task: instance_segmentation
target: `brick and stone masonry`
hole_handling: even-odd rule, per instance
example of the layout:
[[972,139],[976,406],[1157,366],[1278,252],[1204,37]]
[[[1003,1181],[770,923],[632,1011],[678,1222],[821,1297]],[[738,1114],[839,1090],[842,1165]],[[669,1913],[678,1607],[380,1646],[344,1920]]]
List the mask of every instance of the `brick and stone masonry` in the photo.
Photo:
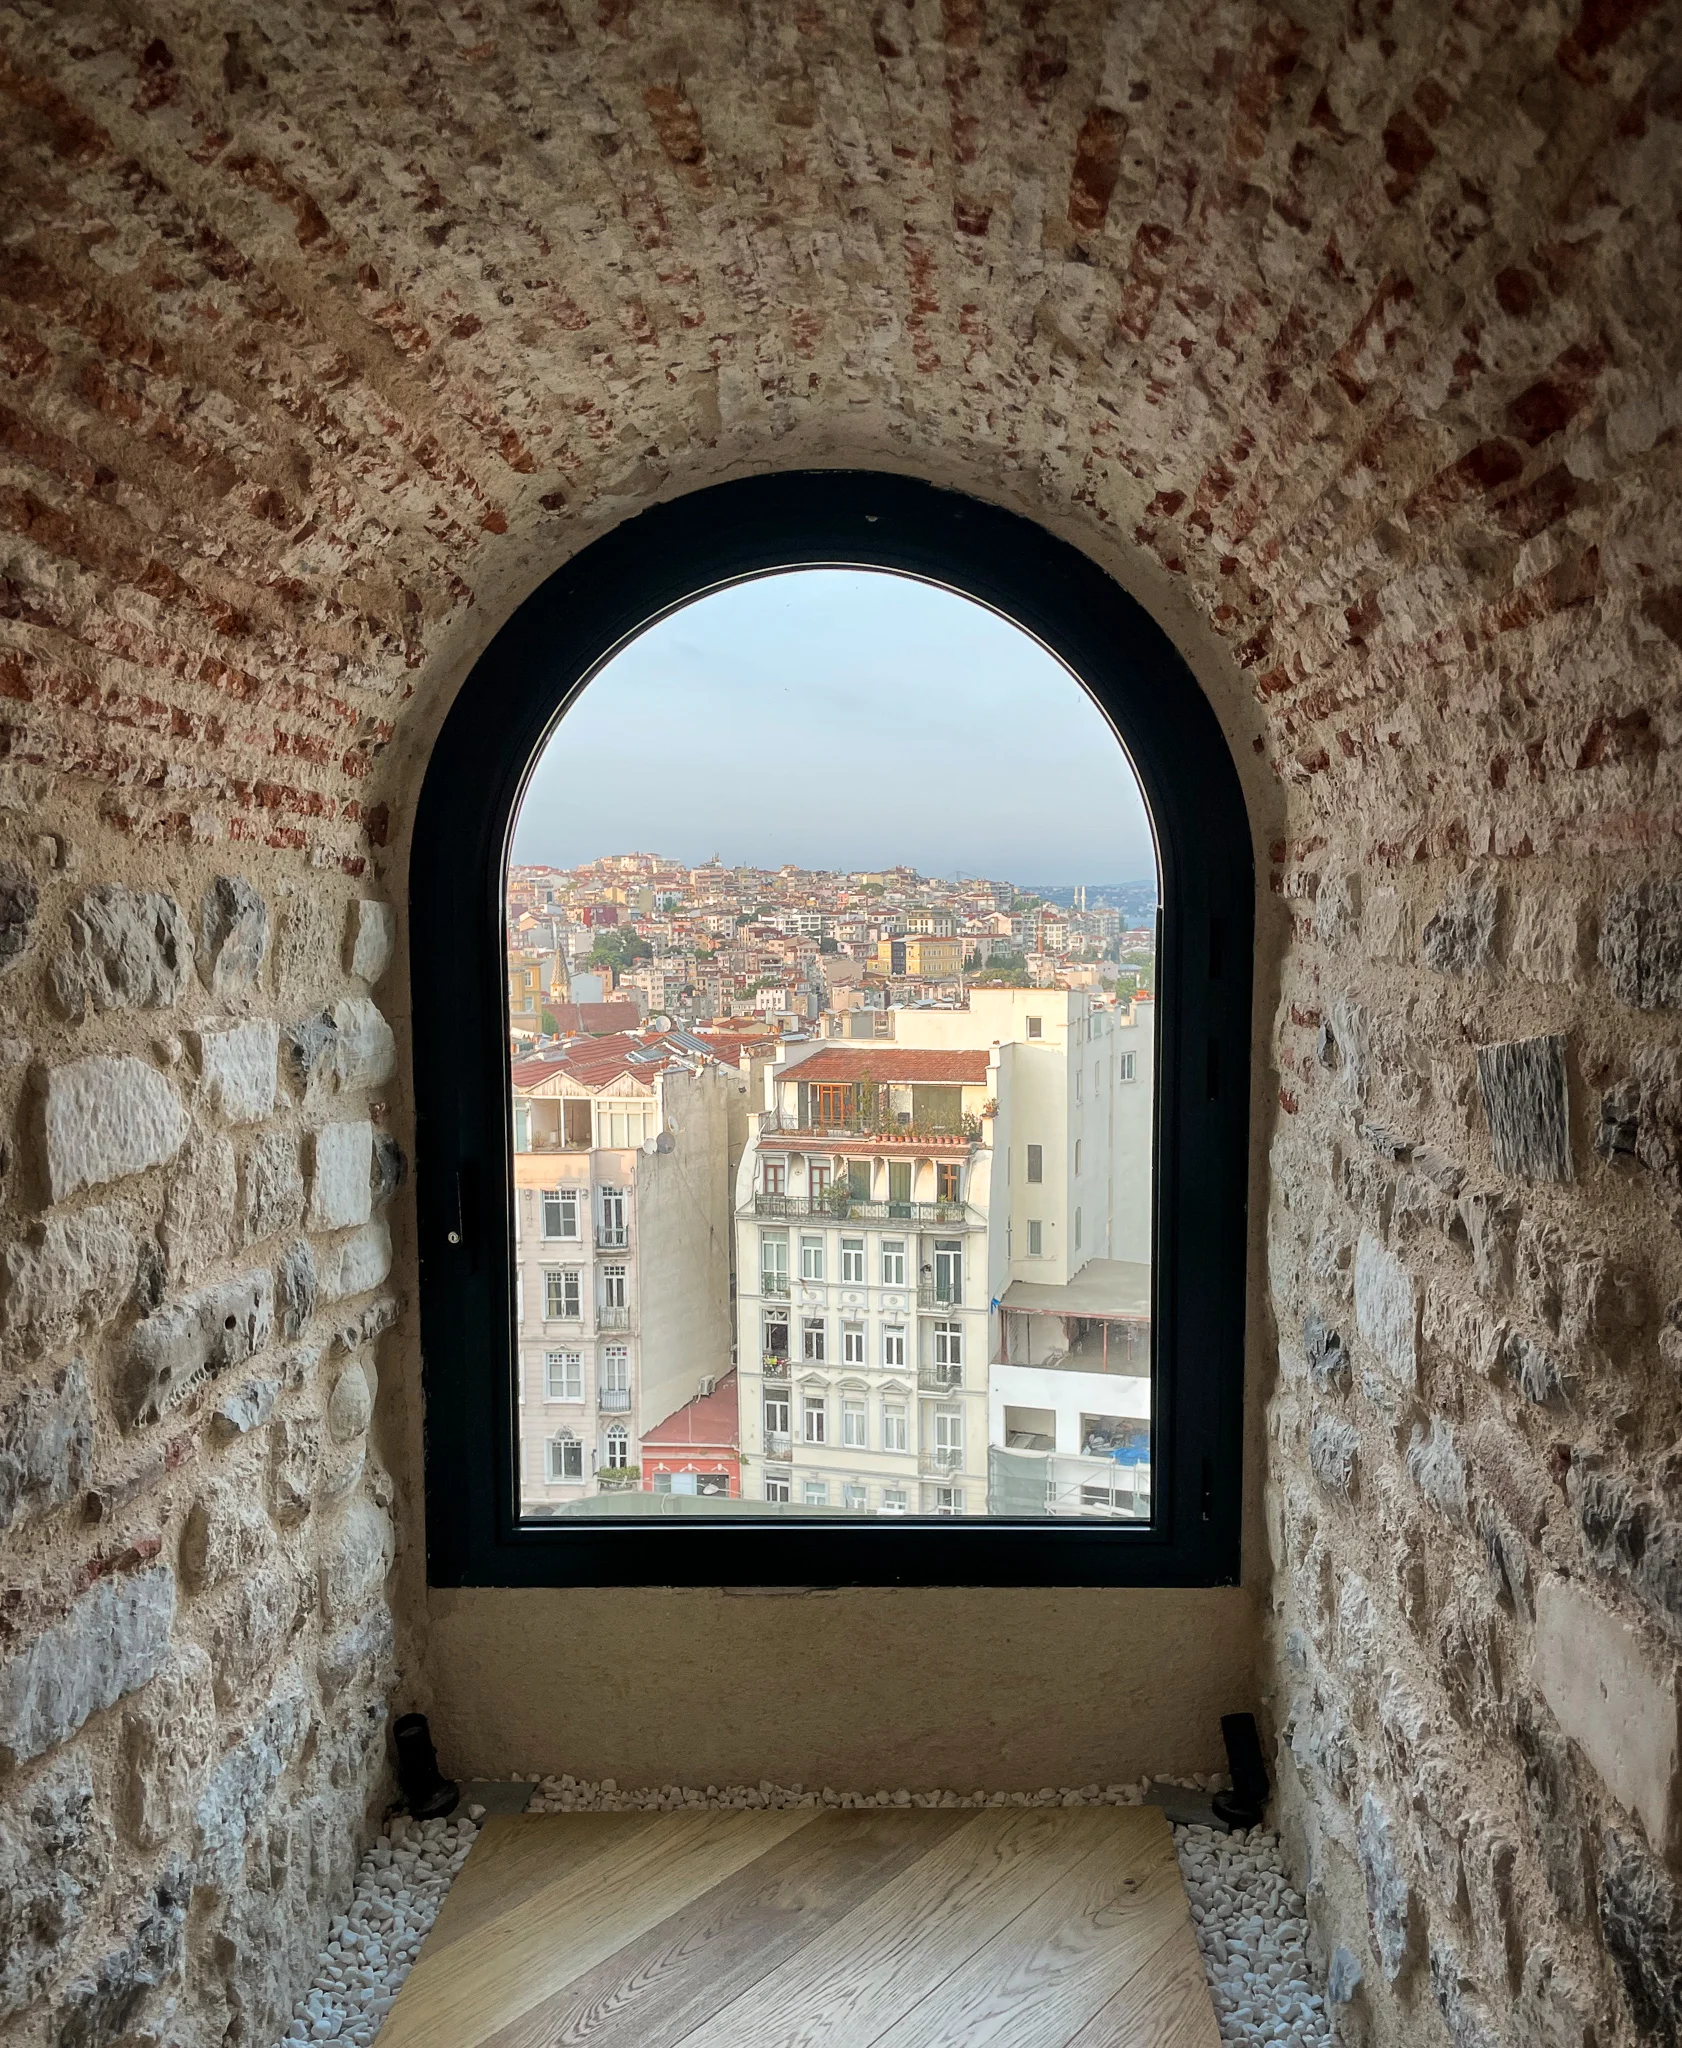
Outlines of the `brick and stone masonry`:
[[1675,750],[1682,733],[1682,35],[1674,0],[1118,5],[952,0],[771,8],[634,0],[202,10],[32,3],[0,30],[0,1229],[0,2031],[32,2044],[150,2039],[267,2048],[382,1796],[387,1706],[423,1700],[414,1243],[391,1146],[409,1147],[400,904],[408,823],[430,739],[472,656],[522,593],[594,532],[661,495],[776,464],[885,465],[970,489],[1043,519],[1103,561],[1163,619],[1217,705],[1246,777],[1261,871],[1249,1583],[1265,1611],[1264,1672],[1291,1852],[1328,1959],[1343,2040],[1625,2048],[1682,2032],[1676,1663],[1682,1644],[1682,873]]

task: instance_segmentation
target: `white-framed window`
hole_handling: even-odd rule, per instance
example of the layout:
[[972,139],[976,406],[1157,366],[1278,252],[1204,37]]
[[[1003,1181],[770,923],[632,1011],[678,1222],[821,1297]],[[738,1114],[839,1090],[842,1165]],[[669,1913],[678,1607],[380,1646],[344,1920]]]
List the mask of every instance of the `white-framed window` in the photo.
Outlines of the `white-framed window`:
[[963,1248],[961,1240],[936,1240],[934,1247],[933,1269],[934,1299],[938,1304],[956,1306],[961,1305],[963,1293]]
[[863,1238],[852,1238],[842,1237],[841,1242],[841,1280],[844,1285],[863,1285],[865,1281],[865,1242]]
[[624,1309],[628,1302],[628,1270],[626,1265],[621,1263],[612,1263],[601,1266],[601,1304],[604,1309]]
[[803,1321],[802,1332],[802,1357],[809,1363],[823,1363],[827,1354],[826,1339],[826,1325],[823,1319],[811,1319]]
[[904,1452],[908,1447],[908,1422],[906,1405],[898,1402],[884,1402],[882,1410],[882,1450]]
[[574,1189],[545,1190],[542,1195],[542,1235],[547,1240],[577,1240],[580,1236],[578,1217],[578,1191]]
[[807,1168],[809,1197],[815,1202],[821,1202],[828,1193],[832,1177],[832,1168],[828,1162],[810,1161]]
[[904,1326],[890,1325],[883,1328],[883,1363],[885,1367],[903,1369],[906,1363],[906,1332]]
[[963,1488],[943,1485],[936,1488],[935,1513],[947,1515],[961,1515],[964,1511],[964,1497]]
[[823,1395],[806,1394],[802,1403],[803,1425],[803,1440],[808,1443],[823,1443],[827,1441],[827,1402]]
[[826,1480],[807,1478],[802,1483],[802,1504],[808,1506],[827,1506],[829,1501],[829,1486]]
[[1027,1224],[1027,1254],[1031,1257],[1043,1256],[1043,1223],[1038,1220],[1029,1220]]
[[1043,1019],[1038,1016],[1029,1016],[1026,1020],[1026,1034],[1029,1039],[1040,1039],[1043,1035]]
[[842,1329],[842,1363],[848,1365],[863,1365],[865,1361],[865,1327],[858,1323],[844,1323]]
[[761,1192],[770,1196],[781,1196],[785,1193],[786,1171],[785,1161],[765,1159],[761,1163]]
[[578,1320],[581,1314],[581,1269],[577,1268],[544,1269],[544,1316],[546,1320]]
[[764,1481],[764,1499],[769,1503],[789,1503],[791,1496],[791,1482],[785,1477],[767,1477]]
[[760,1247],[761,1293],[769,1295],[786,1295],[789,1282],[789,1246],[786,1232],[762,1232]]
[[1043,1182],[1043,1147],[1036,1143],[1029,1143],[1026,1148],[1026,1177],[1029,1184],[1037,1184]]
[[842,1442],[845,1447],[868,1449],[867,1430],[867,1409],[864,1397],[843,1397],[842,1406]]
[[962,1365],[962,1326],[959,1322],[937,1320],[933,1326],[934,1361],[938,1365],[958,1367]]
[[908,1500],[906,1490],[900,1487],[884,1486],[881,1495],[881,1512],[903,1514],[908,1510]]
[[1118,1080],[1123,1083],[1133,1082],[1136,1078],[1136,1054],[1130,1051],[1119,1054],[1119,1063]]
[[622,1425],[615,1424],[606,1431],[604,1463],[611,1468],[623,1468],[629,1464],[629,1434]]
[[800,1242],[801,1277],[804,1282],[822,1283],[825,1278],[825,1247],[823,1236],[803,1235]]
[[842,1490],[842,1504],[844,1509],[857,1512],[868,1509],[868,1487],[861,1483],[844,1483]]
[[951,1468],[960,1467],[964,1461],[964,1419],[961,1409],[937,1409],[934,1417],[936,1454],[943,1464]]
[[621,1246],[627,1242],[626,1197],[624,1190],[613,1186],[603,1186],[600,1191],[601,1244],[608,1247]]
[[552,1400],[578,1401],[582,1399],[582,1362],[580,1352],[574,1351],[548,1351],[544,1352],[545,1392],[546,1398]]
[[547,1444],[547,1477],[551,1483],[562,1483],[581,1480],[583,1476],[583,1444],[569,1432],[563,1432]]
[[1082,1245],[1082,1209],[1077,1205],[1074,1211],[1073,1224],[1073,1230],[1074,1248],[1078,1251]]
[[605,1392],[625,1393],[629,1392],[629,1348],[622,1344],[610,1344],[602,1347],[600,1358],[600,1386]]
[[883,1239],[881,1247],[881,1284],[885,1287],[903,1288],[905,1284],[906,1264],[906,1241]]
[[768,1435],[788,1435],[790,1431],[790,1404],[788,1394],[780,1392],[766,1392],[764,1399],[764,1427]]

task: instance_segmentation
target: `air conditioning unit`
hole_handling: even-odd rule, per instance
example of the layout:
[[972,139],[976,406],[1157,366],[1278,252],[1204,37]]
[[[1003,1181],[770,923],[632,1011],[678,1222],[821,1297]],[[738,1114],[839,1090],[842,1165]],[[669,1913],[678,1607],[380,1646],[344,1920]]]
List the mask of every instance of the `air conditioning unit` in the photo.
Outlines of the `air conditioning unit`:
[[701,1377],[699,1384],[699,1396],[704,1398],[712,1395],[716,1389],[716,1377],[711,1375]]

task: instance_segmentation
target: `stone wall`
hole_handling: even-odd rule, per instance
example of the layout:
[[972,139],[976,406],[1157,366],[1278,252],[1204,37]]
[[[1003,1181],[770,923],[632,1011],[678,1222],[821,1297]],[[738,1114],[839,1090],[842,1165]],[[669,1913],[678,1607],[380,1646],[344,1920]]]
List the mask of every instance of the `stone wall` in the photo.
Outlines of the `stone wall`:
[[[1670,1870],[1677,1469],[1676,751],[1682,683],[1679,25],[1674,0],[1190,0],[767,6],[614,0],[203,10],[23,3],[1,41],[0,754],[9,770],[0,906],[10,1282],[3,1358],[6,1713],[30,1756],[0,1776],[0,1897],[25,1899],[28,1941],[0,1940],[9,2027],[75,2042],[126,2027],[124,1984],[207,2001],[177,2031],[215,2041],[223,1996],[262,2004],[292,1967],[263,1918],[272,1887],[330,1885],[379,1765],[360,1745],[388,1667],[337,1620],[386,1557],[376,1460],[342,1494],[361,1406],[329,1334],[386,1294],[346,1295],[292,1335],[304,1240],[321,1286],[373,1281],[384,1242],[355,1219],[407,1143],[399,974],[379,998],[397,1034],[393,1083],[347,932],[350,900],[400,895],[409,815],[443,711],[511,604],[594,532],[661,495],[774,464],[879,464],[984,493],[1074,538],[1148,603],[1187,653],[1241,759],[1262,868],[1257,1204],[1248,1588],[1274,1608],[1268,1663],[1289,1821],[1352,2038],[1560,2045],[1675,2040],[1681,1909]],[[416,1344],[407,1317],[385,1339],[374,1429],[394,1485],[399,1702],[430,1699]],[[605,1651],[566,1708],[591,1754],[609,1755],[629,1679]],[[270,945],[246,986],[246,887],[264,901]],[[991,1732],[985,1697],[960,1702],[981,1781]],[[980,1593],[943,1625],[984,1637],[999,1613]],[[1235,1690],[1251,1688],[1249,1626],[1234,1631]],[[393,1278],[413,1291],[400,1190]]]
[[384,1582],[393,1557],[392,1482],[372,1430],[378,1337],[396,1316],[386,1204],[406,1165],[386,1126],[395,1068],[393,1037],[371,994],[392,960],[392,912],[343,879],[259,888],[238,867],[188,849],[143,859],[99,817],[74,814],[39,772],[0,768],[0,885],[6,902],[0,1052],[6,1138],[0,1326],[0,1535],[7,1565],[0,1614],[0,2032],[22,2041],[222,2040],[268,2047],[350,1876],[385,1775],[385,1724],[396,1649]]

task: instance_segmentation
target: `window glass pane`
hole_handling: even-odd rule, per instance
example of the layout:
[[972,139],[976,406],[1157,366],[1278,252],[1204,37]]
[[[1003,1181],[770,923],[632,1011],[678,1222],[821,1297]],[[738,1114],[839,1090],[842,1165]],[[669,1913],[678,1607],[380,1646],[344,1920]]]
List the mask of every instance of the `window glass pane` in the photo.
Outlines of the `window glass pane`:
[[[638,636],[589,680],[533,765],[505,879],[516,1315],[524,1317],[519,1482],[524,1515],[617,1518],[657,1491],[667,1516],[851,1514],[1150,1517],[1151,1274],[1158,873],[1149,816],[1128,760],[1078,682],[1011,624],[932,586],[862,572],[822,570],[774,576],[704,596]],[[836,703],[860,732],[941,731],[956,788],[991,788],[1004,759],[1016,780],[1010,804],[907,804],[903,778],[863,776],[832,802],[788,766],[837,756]],[[603,772],[637,734],[635,778]]]

